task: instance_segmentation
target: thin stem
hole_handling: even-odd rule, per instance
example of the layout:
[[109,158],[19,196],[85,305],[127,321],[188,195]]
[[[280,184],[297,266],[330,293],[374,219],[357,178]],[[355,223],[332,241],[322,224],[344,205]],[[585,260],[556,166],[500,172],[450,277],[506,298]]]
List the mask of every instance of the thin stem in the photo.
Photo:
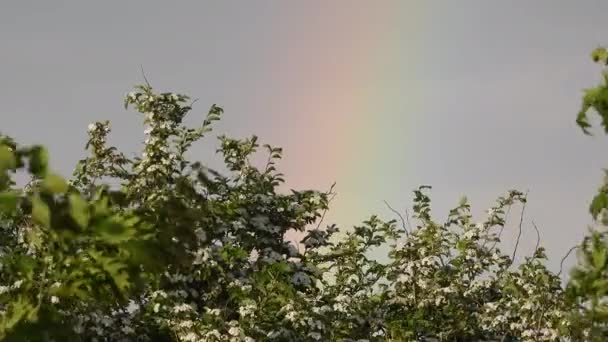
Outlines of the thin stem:
[[146,77],[144,70],[143,65],[140,65],[142,76],[143,77],[146,84],[149,88],[152,88]]
[[522,233],[522,228],[524,216],[525,211],[527,202],[527,197],[528,192],[527,191],[524,197],[526,200],[523,204],[523,205],[520,217],[519,229],[517,238],[513,253],[511,259],[511,264],[513,264],[520,240]]
[[540,232],[534,221],[532,221],[532,224],[537,234],[537,239],[534,251],[534,253],[536,253],[539,247],[540,243]]
[[[328,192],[326,193],[327,195],[332,194],[328,202],[328,204],[332,201],[336,194],[332,192],[336,184],[335,181],[331,186]],[[324,209],[320,220],[316,228],[318,230],[320,227],[328,210],[329,209]]]
[[385,205],[394,213],[399,217],[402,223],[402,227],[404,230],[406,234],[406,236],[409,236],[409,232],[406,226],[406,224],[405,220],[401,214],[398,211],[391,207],[389,203],[385,200],[384,201]]
[[560,269],[558,273],[557,272],[557,276],[560,276],[563,270],[563,265],[565,261],[573,251],[581,247],[580,245],[576,245],[572,247],[571,247],[562,259],[561,258],[560,265]]
[[410,216],[409,211],[406,207],[405,211],[406,215],[407,226],[408,226],[410,231],[413,231],[412,226],[410,222]]

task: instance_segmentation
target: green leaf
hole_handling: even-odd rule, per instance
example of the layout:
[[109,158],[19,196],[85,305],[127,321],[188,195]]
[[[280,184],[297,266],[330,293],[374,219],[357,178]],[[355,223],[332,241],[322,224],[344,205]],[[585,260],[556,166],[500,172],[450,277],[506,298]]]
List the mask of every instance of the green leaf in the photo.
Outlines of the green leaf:
[[16,166],[16,162],[15,157],[13,153],[9,148],[9,147],[4,145],[0,145],[0,172],[3,172]]
[[104,196],[101,193],[97,194],[98,199],[95,201],[94,206],[93,205],[95,215],[98,215],[103,216],[109,214],[109,201],[108,197]]
[[89,212],[88,204],[84,201],[80,195],[76,194],[70,194],[69,197],[70,211],[70,215],[76,222],[81,228],[86,228],[88,225],[90,217]]
[[608,52],[605,48],[599,47],[595,49],[591,52],[591,57],[594,62],[600,62],[606,64],[608,63]]
[[38,313],[39,307],[32,305],[27,297],[23,296],[18,296],[8,307],[7,313],[3,315],[2,319],[0,321],[0,336],[4,337],[20,323],[24,322],[33,321],[36,319]]
[[51,218],[51,214],[48,206],[39,196],[34,196],[32,199],[32,217],[35,222],[45,227],[50,227]]
[[32,280],[34,275],[34,271],[37,265],[37,261],[33,257],[25,255],[20,255],[15,258],[14,262],[18,269],[19,273],[23,274],[24,278],[29,279],[27,280]]
[[101,267],[108,277],[110,277],[114,284],[122,295],[130,286],[128,273],[126,271],[126,265],[119,260],[115,258],[109,257],[99,252],[94,251],[90,251],[89,254]]
[[107,218],[98,223],[95,228],[96,233],[100,235],[106,242],[111,243],[120,243],[131,239],[135,236],[136,230],[135,228],[130,226],[125,222],[116,218]]
[[35,146],[30,150],[29,171],[33,174],[39,177],[43,177],[46,175],[48,163],[48,155],[47,151],[44,147],[40,146]]
[[44,188],[53,193],[63,193],[67,192],[68,188],[68,184],[62,177],[55,174],[49,173],[45,178],[43,184]]
[[608,207],[608,198],[607,194],[603,191],[600,190],[600,191],[593,199],[589,209],[593,217],[596,218],[601,211],[603,209]]
[[598,269],[603,269],[606,263],[607,251],[605,248],[601,248],[597,250],[594,250],[592,255],[593,259],[594,266]]
[[40,230],[35,229],[31,229],[26,232],[26,234],[27,240],[31,246],[38,248],[42,247],[46,242],[46,237],[44,237]]
[[123,244],[120,245],[128,252],[130,263],[136,265],[142,265],[147,271],[162,272],[168,259],[162,257],[163,252],[158,243],[139,239],[135,239],[127,241]]
[[11,192],[2,192],[4,193],[0,193],[0,213],[11,214],[17,209],[18,197],[17,193]]

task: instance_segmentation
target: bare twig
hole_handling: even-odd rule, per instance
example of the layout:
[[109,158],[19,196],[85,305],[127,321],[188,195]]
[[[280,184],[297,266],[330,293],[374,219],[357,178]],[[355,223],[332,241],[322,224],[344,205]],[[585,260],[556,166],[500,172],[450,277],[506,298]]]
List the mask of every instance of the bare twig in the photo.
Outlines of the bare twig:
[[[330,194],[332,195],[328,201],[328,205],[331,202],[336,195],[337,194],[333,193],[332,192],[336,184],[335,181],[331,186],[329,190],[326,194],[328,195]],[[328,210],[329,209],[324,209],[320,220],[316,228],[318,230],[320,227]]]
[[324,209],[324,210],[316,228],[318,230],[320,227],[328,210],[326,209]]
[[537,234],[537,239],[534,251],[534,253],[536,253],[539,247],[540,243],[540,232],[534,221],[532,221],[532,224]]
[[146,84],[149,88],[152,88],[147,78],[146,77],[143,66],[144,65],[140,65],[142,76],[143,77]]
[[394,213],[399,217],[402,223],[402,226],[406,234],[406,236],[409,236],[409,232],[406,226],[406,222],[402,215],[396,210],[390,206],[390,205],[385,199],[384,201],[385,205]]
[[573,251],[581,247],[580,245],[576,245],[572,247],[571,247],[562,259],[561,258],[560,265],[560,269],[558,273],[557,272],[557,276],[560,276],[563,270],[563,265],[565,261]]
[[519,229],[517,238],[513,253],[511,259],[511,264],[513,264],[520,240],[522,233],[522,228],[524,216],[525,211],[527,202],[527,196],[528,192],[527,191],[525,197],[526,201],[523,204],[523,205],[520,217]]
[[199,101],[199,98],[197,98],[192,101],[191,102],[189,106],[191,109],[192,107],[195,103]]
[[413,231],[412,224],[411,226],[410,220],[410,216],[409,211],[407,208],[405,209],[407,225],[410,231]]
[[[336,184],[336,182],[334,182],[331,186],[329,190],[326,194],[332,194],[332,192]],[[333,195],[332,198],[333,200]],[[335,193],[334,194],[335,196]],[[331,202],[331,199],[330,200]]]

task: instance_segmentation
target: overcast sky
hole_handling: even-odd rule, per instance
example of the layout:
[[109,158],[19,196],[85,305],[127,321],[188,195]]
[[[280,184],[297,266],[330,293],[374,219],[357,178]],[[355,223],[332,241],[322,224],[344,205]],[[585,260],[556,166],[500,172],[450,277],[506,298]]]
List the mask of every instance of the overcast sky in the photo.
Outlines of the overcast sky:
[[[196,113],[203,113],[214,102],[226,108],[226,117],[217,127],[219,132],[238,137],[258,134],[263,142],[286,147],[286,157],[280,165],[291,187],[325,190],[336,180],[338,196],[328,220],[348,227],[376,212],[385,218],[393,217],[381,202],[386,199],[401,210],[411,203],[411,190],[421,184],[433,184],[434,212],[442,220],[461,195],[468,195],[477,214],[490,207],[497,196],[512,188],[531,191],[524,234],[524,250],[535,244],[535,234],[529,225],[532,218],[540,228],[555,271],[564,252],[581,239],[590,221],[586,208],[602,178],[608,136],[585,137],[574,124],[582,89],[598,82],[599,70],[588,58],[591,49],[608,42],[608,1],[287,1],[101,1],[18,1],[0,3],[0,130],[25,144],[42,143],[50,148],[53,168],[67,175],[82,156],[88,122],[110,119],[114,130],[111,141],[131,154],[137,151],[143,136],[140,117],[122,109],[122,96],[142,80],[139,66],[143,66],[153,86],[160,90],[184,92],[198,99]],[[213,152],[217,145],[214,139],[196,147],[193,155],[213,166],[219,163]],[[505,247],[509,247],[516,230],[510,229]]]

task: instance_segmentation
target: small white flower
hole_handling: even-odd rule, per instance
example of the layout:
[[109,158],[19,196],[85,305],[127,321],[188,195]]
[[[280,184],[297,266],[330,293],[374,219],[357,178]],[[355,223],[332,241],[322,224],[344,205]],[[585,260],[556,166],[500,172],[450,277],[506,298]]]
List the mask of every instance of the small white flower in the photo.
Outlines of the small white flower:
[[208,337],[212,336],[218,339],[220,339],[221,335],[219,331],[215,329],[206,333],[205,336]]
[[315,340],[320,340],[322,336],[321,335],[320,333],[316,332],[312,332],[307,335]]
[[341,312],[346,312],[346,306],[344,304],[340,303],[336,303],[333,305],[333,309],[336,311]]
[[152,293],[152,298],[156,298],[160,296],[160,297],[165,298],[167,298],[167,293],[161,290],[157,290]]
[[183,340],[186,341],[192,342],[197,341],[198,337],[195,333],[191,332],[189,333],[183,337]]
[[310,203],[317,205],[320,204],[321,198],[318,193],[315,193],[310,199]]
[[522,332],[522,337],[532,337],[534,334],[534,332],[530,330],[526,330]]
[[522,309],[526,310],[530,310],[534,309],[535,305],[531,302],[526,302],[522,307]]
[[496,310],[498,306],[496,303],[490,302],[491,303],[486,303],[485,306],[489,308],[491,310]]
[[233,336],[238,336],[240,334],[240,330],[239,327],[238,327],[234,326],[236,327],[231,327],[228,331],[229,334]]
[[207,309],[209,314],[215,316],[219,316],[221,312],[220,311],[220,310],[216,308],[217,309]]
[[297,313],[294,311],[289,311],[285,316],[285,318],[289,321],[293,322],[295,321],[297,317]]
[[533,286],[530,284],[525,284],[523,287],[523,288],[528,294],[532,294],[534,291],[534,286]]
[[56,296],[51,296],[50,300],[52,304],[56,304],[59,303],[59,298]]
[[467,230],[463,235],[464,238],[469,240],[474,238],[476,236],[476,232],[473,230]]
[[127,334],[131,334],[135,333],[135,331],[132,327],[128,326],[123,326],[122,329],[123,333]]
[[239,312],[241,316],[245,317],[253,315],[254,312],[256,308],[256,305],[254,304],[247,304],[249,305],[242,306],[239,308]]
[[180,327],[185,328],[191,328],[193,326],[193,322],[190,320],[185,320],[187,321],[182,321],[179,325]]
[[92,123],[88,125],[88,131],[91,132],[95,131],[96,127],[97,127],[95,123]]
[[189,305],[185,303],[183,304],[174,306],[173,308],[173,312],[175,313],[184,312],[192,310],[192,307]]

